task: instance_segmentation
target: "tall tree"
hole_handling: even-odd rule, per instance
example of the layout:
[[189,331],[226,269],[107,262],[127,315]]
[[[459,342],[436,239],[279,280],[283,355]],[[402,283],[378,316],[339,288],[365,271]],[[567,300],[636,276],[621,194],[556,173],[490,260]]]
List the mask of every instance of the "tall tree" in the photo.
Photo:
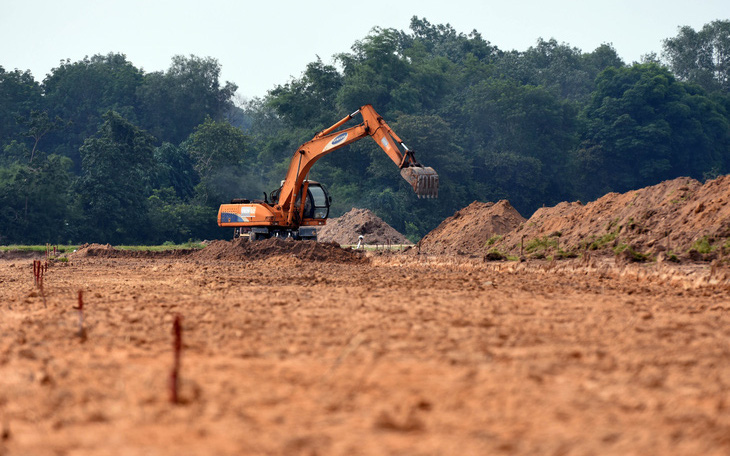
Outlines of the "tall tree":
[[142,73],[122,54],[111,53],[106,55],[95,55],[76,62],[64,61],[43,80],[44,101],[50,117],[59,117],[69,122],[69,128],[60,133],[50,133],[47,138],[50,143],[49,150],[72,158],[79,170],[80,166],[79,149],[85,139],[93,135],[102,121],[105,111],[114,110],[133,122],[137,121],[136,108],[136,91],[142,81]]
[[23,125],[27,128],[25,135],[33,140],[33,145],[30,154],[29,162],[32,162],[40,142],[42,138],[52,131],[61,129],[69,125],[57,116],[51,121],[47,111],[41,111],[31,110],[30,114],[28,118],[19,117],[19,123]]
[[67,209],[71,176],[70,172],[71,162],[68,158],[55,155],[46,156],[40,152],[33,165],[17,162],[0,168],[0,243],[31,243],[62,242],[67,240]]
[[699,87],[680,82],[666,68],[650,63],[620,69],[610,68],[599,76],[596,89],[591,102],[582,113],[586,128],[583,144],[579,150],[579,164],[582,168],[582,187],[589,197],[596,197],[610,191],[626,191],[657,183],[663,180],[685,175],[699,179],[712,170],[727,172],[729,163],[730,131],[727,114],[722,106],[711,99]]
[[231,100],[237,88],[235,84],[227,82],[221,86],[220,77],[221,67],[217,60],[209,57],[202,58],[192,55],[188,57],[179,55],[173,57],[171,67],[165,72],[156,72],[145,75],[143,83],[137,92],[141,108],[141,124],[159,140],[177,144],[183,141],[197,125],[202,124],[207,116],[215,120],[222,120],[232,105]]
[[200,181],[200,177],[194,167],[194,162],[188,151],[181,147],[175,146],[169,143],[164,143],[159,147],[155,149],[154,156],[156,163],[156,167],[153,180],[153,188],[157,189],[172,188],[177,198],[181,200],[186,201],[193,197],[195,187]]
[[334,66],[324,64],[318,56],[317,61],[308,64],[305,71],[299,79],[295,79],[282,86],[278,86],[269,92],[268,103],[291,125],[304,122],[316,128],[323,128],[337,120],[334,106],[337,93],[342,85],[342,77]]
[[145,237],[146,215],[146,198],[152,192],[149,187],[150,175],[154,165],[153,155],[154,151],[153,138],[112,110],[103,115],[104,121],[95,135],[85,141],[80,151],[82,160],[82,174],[77,184],[76,189],[84,215],[84,230],[87,241],[119,243],[143,241]]
[[[576,110],[574,103],[558,98],[545,88],[522,84],[509,80],[487,80],[474,87],[464,106],[468,114],[470,129],[477,149],[475,163],[477,181],[483,185],[489,199],[508,198],[520,212],[529,213],[545,201],[556,202],[572,196],[570,173],[570,151],[577,141]],[[512,173],[519,174],[516,178],[508,178]]]
[[197,126],[195,130],[181,146],[191,157],[194,168],[200,177],[200,183],[196,186],[196,191],[201,203],[219,204],[225,200],[229,200],[240,192],[248,193],[256,189],[257,195],[260,184],[255,168],[249,166],[245,171],[241,166],[247,157],[248,148],[247,139],[243,132],[224,121],[217,122],[208,117],[201,125]]
[[397,106],[391,106],[394,97],[394,93],[409,76],[410,72],[410,66],[408,60],[403,53],[403,35],[394,29],[384,29],[375,27],[365,39],[356,42],[352,47],[352,52],[338,55],[337,60],[343,67],[345,79],[342,87],[338,94],[338,106],[349,109],[367,104],[373,104],[382,114],[387,115],[389,110]]
[[667,59],[672,70],[681,80],[697,83],[709,91],[720,90],[726,93],[730,92],[730,20],[717,20],[703,26],[700,31],[696,31],[690,26],[681,27],[677,36],[664,40],[664,49],[663,56]]
[[7,146],[12,140],[20,140],[27,129],[16,120],[20,117],[28,116],[31,111],[40,109],[42,100],[42,94],[40,86],[34,79],[30,72],[17,70],[7,71],[0,65],[0,147]]

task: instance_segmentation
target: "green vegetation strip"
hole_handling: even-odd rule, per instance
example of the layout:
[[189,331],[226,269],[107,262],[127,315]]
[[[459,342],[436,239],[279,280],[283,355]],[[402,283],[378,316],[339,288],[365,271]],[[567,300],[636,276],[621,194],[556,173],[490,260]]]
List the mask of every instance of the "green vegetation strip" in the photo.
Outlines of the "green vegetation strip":
[[[202,249],[206,245],[196,242],[190,242],[181,244],[170,244],[166,243],[162,245],[126,245],[114,246],[115,249],[120,250],[143,251],[161,251],[185,249]],[[7,246],[0,246],[0,251],[5,252],[11,251],[28,252],[46,252],[47,247],[44,245],[9,245]],[[55,247],[59,253],[66,253],[78,250],[79,245],[59,245]],[[52,252],[53,246],[50,247]]]
[[[0,246],[0,251],[5,252],[11,251],[28,252],[39,252],[44,253],[48,248],[44,245],[9,245],[5,246]],[[78,249],[78,245],[58,245],[57,248],[58,252],[62,253],[67,252],[71,252]],[[51,246],[52,251],[53,246]]]

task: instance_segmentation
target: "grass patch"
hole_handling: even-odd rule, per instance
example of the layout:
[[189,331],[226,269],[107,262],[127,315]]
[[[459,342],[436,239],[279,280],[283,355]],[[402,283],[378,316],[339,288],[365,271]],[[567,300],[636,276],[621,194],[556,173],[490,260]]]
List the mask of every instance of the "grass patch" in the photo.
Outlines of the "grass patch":
[[114,248],[118,250],[139,251],[163,251],[187,249],[201,249],[205,248],[205,245],[199,242],[188,242],[180,244],[166,243],[160,245],[124,245],[114,246]]
[[576,258],[579,256],[577,252],[571,251],[565,251],[561,249],[558,249],[558,251],[556,254],[556,258],[559,259],[563,259]]
[[495,243],[499,241],[504,237],[501,235],[494,235],[488,239],[485,244],[485,246],[491,246],[495,244]]
[[[126,245],[114,246],[114,248],[120,250],[143,251],[160,251],[184,249],[201,249],[206,246],[199,242],[191,242],[193,241],[180,244],[166,243],[162,245]],[[9,245],[5,246],[0,246],[0,251],[6,252],[8,251],[45,253],[48,248],[44,245]],[[81,246],[79,245],[55,245],[59,254],[74,252]],[[54,248],[52,244],[51,249]]]
[[613,250],[616,255],[624,254],[629,260],[637,262],[646,262],[652,260],[651,256],[637,251],[627,244],[623,243],[617,245]]
[[607,245],[612,242],[617,238],[618,234],[618,230],[611,232],[606,234],[595,240],[588,245],[588,250],[598,250],[603,248]]
[[[0,251],[7,252],[7,251],[30,252],[36,252],[45,253],[47,249],[47,245],[9,245],[5,246],[0,246]],[[71,252],[77,249],[79,247],[76,245],[56,245],[58,252]],[[53,246],[52,244],[51,250]]]
[[[411,247],[415,247],[415,244],[377,244],[370,244],[366,245],[362,244],[360,246],[360,250],[371,251],[375,251],[390,250],[399,251],[404,250]],[[357,246],[357,244],[341,244],[340,247],[344,249],[349,249],[347,248],[355,249]]]
[[527,243],[527,244],[524,248],[527,253],[539,253],[551,248],[558,249],[558,239],[546,236],[545,237],[533,239]]
[[694,242],[691,248],[702,254],[707,254],[716,249],[712,246],[710,238],[708,236],[704,236]]

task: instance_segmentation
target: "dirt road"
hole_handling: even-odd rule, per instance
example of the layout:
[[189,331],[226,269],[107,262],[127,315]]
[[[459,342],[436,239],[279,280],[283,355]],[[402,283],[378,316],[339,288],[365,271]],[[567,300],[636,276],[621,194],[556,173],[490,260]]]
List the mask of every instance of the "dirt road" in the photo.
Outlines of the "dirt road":
[[[35,285],[29,259],[0,259],[0,455],[238,455],[245,454],[302,455],[665,454],[730,454],[730,293],[726,281],[713,280],[708,267],[696,266],[691,275],[655,265],[628,266],[624,269],[565,263],[490,263],[434,257],[376,256],[368,262],[306,262],[287,255],[253,262],[173,258],[79,258],[66,265],[53,265],[45,276],[43,294]],[[173,362],[172,321],[178,313],[183,319],[180,404],[170,404],[168,381]],[[77,291],[83,289],[85,342],[78,337]]]

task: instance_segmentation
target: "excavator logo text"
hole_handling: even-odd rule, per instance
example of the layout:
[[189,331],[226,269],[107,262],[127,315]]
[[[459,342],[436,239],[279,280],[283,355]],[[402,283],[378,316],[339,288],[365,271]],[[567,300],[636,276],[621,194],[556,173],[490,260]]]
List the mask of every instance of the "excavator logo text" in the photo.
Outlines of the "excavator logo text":
[[323,151],[326,151],[337,146],[348,138],[348,134],[347,132],[343,132],[334,138],[324,147]]

